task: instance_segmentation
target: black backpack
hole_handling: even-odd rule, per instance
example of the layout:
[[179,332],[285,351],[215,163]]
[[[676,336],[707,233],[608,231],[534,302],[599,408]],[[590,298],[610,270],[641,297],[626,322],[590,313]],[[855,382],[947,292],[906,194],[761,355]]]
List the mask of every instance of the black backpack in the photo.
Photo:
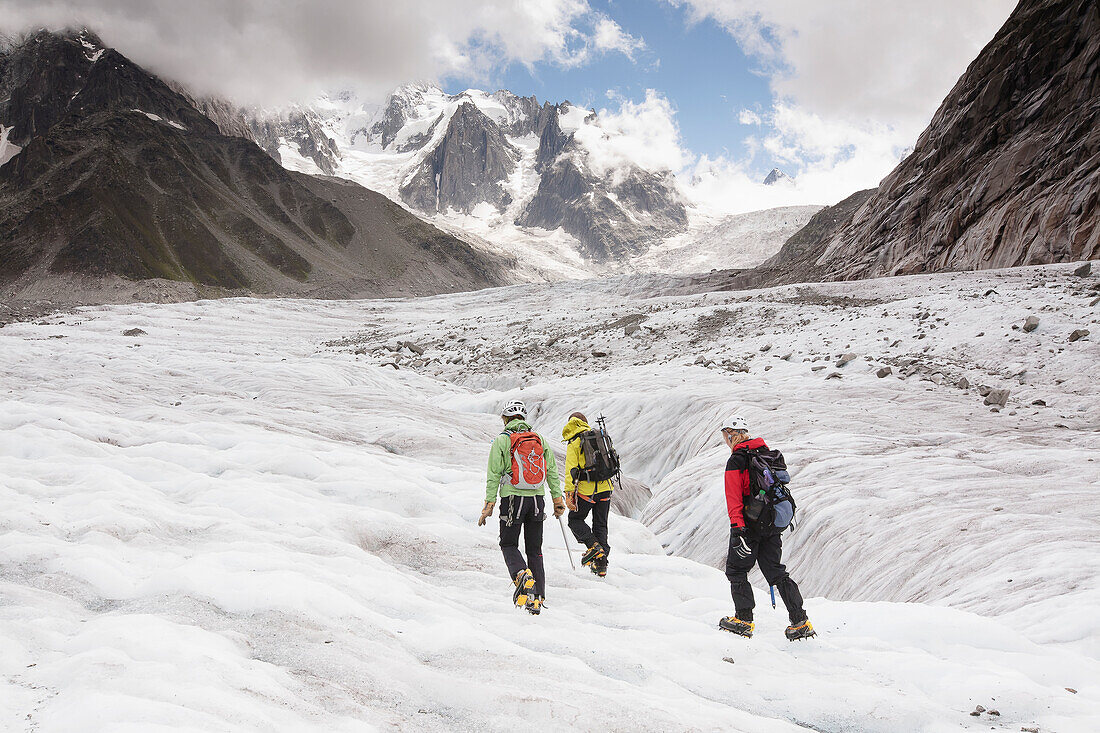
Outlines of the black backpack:
[[750,481],[750,492],[744,503],[744,518],[747,524],[759,529],[776,529],[780,532],[792,526],[796,505],[788,487],[790,478],[784,458],[780,450],[766,449],[745,450],[748,463],[748,469]]
[[597,422],[598,427],[581,433],[573,439],[580,440],[580,446],[586,467],[573,469],[573,481],[585,481],[598,482],[612,479],[621,472],[619,457],[607,432],[602,417]]

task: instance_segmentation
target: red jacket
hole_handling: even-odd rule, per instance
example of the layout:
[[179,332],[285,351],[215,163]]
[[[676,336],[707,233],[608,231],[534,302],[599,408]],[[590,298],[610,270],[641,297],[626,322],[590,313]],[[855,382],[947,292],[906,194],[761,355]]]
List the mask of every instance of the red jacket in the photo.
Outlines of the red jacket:
[[727,462],[724,478],[726,503],[731,526],[740,527],[745,527],[743,514],[744,498],[750,494],[750,481],[748,469],[748,456],[742,451],[760,448],[768,449],[762,438],[754,438],[736,445]]

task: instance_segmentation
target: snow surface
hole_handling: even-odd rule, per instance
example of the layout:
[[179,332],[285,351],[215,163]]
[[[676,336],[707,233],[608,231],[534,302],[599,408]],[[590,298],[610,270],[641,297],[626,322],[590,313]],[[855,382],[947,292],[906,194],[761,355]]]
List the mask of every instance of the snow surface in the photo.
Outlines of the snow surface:
[[8,127],[0,124],[0,166],[4,165],[19,153],[22,148],[9,141],[9,136],[14,127]]
[[684,273],[700,273],[715,269],[734,269],[755,267],[777,253],[784,242],[804,226],[814,214],[821,210],[822,206],[792,206],[728,216],[710,226],[695,226],[685,234],[676,236],[652,248],[633,263],[636,270],[643,272]]
[[[659,279],[539,285],[408,300],[341,302],[245,299],[93,308],[0,328],[0,522],[0,670],[0,729],[25,731],[482,730],[652,730],[1020,730],[1092,731],[1100,727],[1098,627],[1098,438],[1095,336],[1067,344],[1068,328],[1096,327],[1095,283],[1056,267],[659,298]],[[546,525],[550,607],[537,619],[513,608],[494,527],[478,528],[487,445],[500,428],[494,410],[515,395],[530,401],[535,426],[553,438],[572,409],[606,413],[630,473],[656,492],[642,519],[613,516],[611,572],[605,580],[570,569],[555,522]],[[725,547],[716,420],[730,410],[743,411],[794,467],[801,527],[786,539],[788,565],[805,590],[818,639],[793,645],[783,640],[784,613],[766,608],[766,587],[758,582],[757,636],[747,641],[716,630],[717,617],[732,612],[725,577],[712,563]],[[992,415],[974,393],[951,386],[959,374],[1014,389],[1006,411]],[[812,359],[850,349],[865,355],[828,380]],[[912,356],[920,366],[908,379],[874,377],[875,365]],[[1042,318],[1034,334],[1008,329],[1031,312]],[[624,335],[623,318],[645,315],[633,337]],[[408,339],[426,349],[422,357],[397,344]],[[1001,716],[969,716],[979,703]],[[725,358],[749,371],[719,368]],[[1027,406],[1040,395],[1051,407]]]
[[168,120],[154,113],[149,113],[135,108],[130,111],[145,115],[149,119],[156,122],[162,122],[181,131],[185,131],[187,128],[181,124],[172,120]]

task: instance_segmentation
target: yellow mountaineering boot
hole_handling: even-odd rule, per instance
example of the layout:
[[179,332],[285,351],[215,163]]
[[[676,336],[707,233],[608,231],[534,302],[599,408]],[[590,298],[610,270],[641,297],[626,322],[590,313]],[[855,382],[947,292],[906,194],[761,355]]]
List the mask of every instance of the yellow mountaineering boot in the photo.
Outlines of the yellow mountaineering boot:
[[785,632],[786,638],[790,641],[799,640],[813,637],[817,635],[807,617],[801,623],[794,625],[788,626]]
[[752,637],[754,629],[754,623],[750,622],[742,621],[734,616],[728,616],[721,619],[718,624],[720,629],[748,638]]
[[529,598],[535,598],[534,590],[535,580],[530,570],[526,568],[517,573],[514,579],[516,589],[513,595],[513,601],[515,605],[525,609],[528,605]]

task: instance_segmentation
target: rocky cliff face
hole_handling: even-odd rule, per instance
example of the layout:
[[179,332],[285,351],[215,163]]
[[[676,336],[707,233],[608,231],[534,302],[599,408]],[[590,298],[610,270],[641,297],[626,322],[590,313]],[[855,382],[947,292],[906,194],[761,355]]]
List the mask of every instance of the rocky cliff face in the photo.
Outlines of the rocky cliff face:
[[380,196],[353,184],[323,181],[285,170],[248,139],[227,136],[186,98],[87,34],[37,34],[0,57],[0,125],[13,132],[23,149],[0,168],[0,279],[8,292],[41,278],[71,274],[139,280],[158,278],[223,288],[288,294],[327,293],[355,295],[404,293],[413,282],[420,292],[495,285],[508,266],[433,228]]
[[415,209],[431,213],[442,212],[452,208],[467,213],[482,203],[488,203],[501,211],[513,200],[502,184],[514,170],[519,153],[507,140],[502,130],[471,102],[463,102],[452,115],[442,138],[412,173],[400,189],[401,198]]
[[1022,0],[1005,24],[953,88],[908,157],[882,181],[877,192],[855,211],[851,221],[826,241],[816,267],[825,278],[849,278],[936,271],[980,269],[1100,258],[1100,226],[1096,225],[1100,190],[1100,6],[1093,0]]

